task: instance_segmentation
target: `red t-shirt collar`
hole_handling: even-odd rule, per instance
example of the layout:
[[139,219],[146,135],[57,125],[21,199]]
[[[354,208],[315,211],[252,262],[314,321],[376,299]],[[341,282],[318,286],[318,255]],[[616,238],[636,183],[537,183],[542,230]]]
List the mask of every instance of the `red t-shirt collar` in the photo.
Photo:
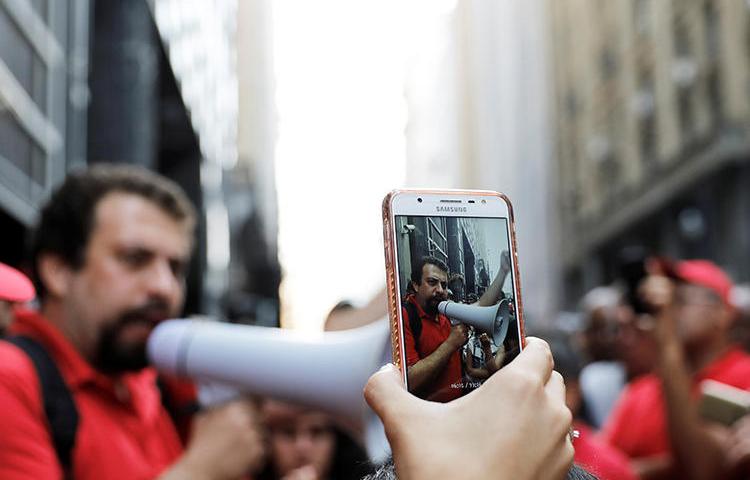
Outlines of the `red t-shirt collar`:
[[412,303],[416,307],[418,315],[419,315],[420,319],[435,322],[439,322],[439,316],[442,314],[437,314],[432,316],[426,313],[419,304],[414,294],[409,294],[406,299],[407,302]]
[[[127,373],[117,378],[112,377],[98,371],[86,360],[82,356],[56,326],[51,323],[38,312],[31,310],[18,310],[15,316],[15,320],[11,326],[11,332],[15,334],[26,335],[42,343],[49,353],[56,361],[66,382],[71,390],[75,390],[84,386],[93,384],[100,388],[112,392],[116,398],[120,398],[115,388],[116,380],[120,380],[131,394],[135,391],[151,387],[156,381],[156,372],[150,367],[137,372]],[[154,408],[149,405],[139,405],[135,408],[149,411]]]

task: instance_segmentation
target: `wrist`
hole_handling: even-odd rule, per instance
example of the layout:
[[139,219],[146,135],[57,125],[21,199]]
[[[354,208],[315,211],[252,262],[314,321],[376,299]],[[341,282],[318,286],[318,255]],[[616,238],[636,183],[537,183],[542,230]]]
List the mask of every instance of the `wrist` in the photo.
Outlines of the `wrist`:
[[170,469],[165,477],[160,477],[160,480],[219,480],[216,476],[211,474],[208,468],[188,450],[183,455]]

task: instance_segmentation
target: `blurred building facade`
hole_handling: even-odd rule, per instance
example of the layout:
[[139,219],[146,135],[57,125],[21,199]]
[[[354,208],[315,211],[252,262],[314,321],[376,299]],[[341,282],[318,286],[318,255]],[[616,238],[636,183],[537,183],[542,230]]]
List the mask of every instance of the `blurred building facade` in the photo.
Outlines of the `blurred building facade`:
[[512,199],[515,214],[522,290],[527,301],[524,307],[527,321],[537,326],[549,325],[559,305],[558,233],[554,203],[555,175],[552,154],[552,134],[549,122],[547,39],[544,0],[497,2],[478,0],[462,0],[455,2],[431,2],[428,14],[419,17],[420,30],[432,25],[415,46],[407,71],[405,95],[408,107],[407,142],[407,184],[420,187],[477,188],[503,192]]
[[738,280],[750,279],[750,101],[750,4],[743,0],[644,0],[601,2],[593,0],[549,1],[547,7],[551,34],[549,44],[553,73],[553,123],[556,134],[561,257],[564,271],[563,290],[569,308],[583,291],[617,276],[618,256],[624,247],[637,245],[648,251],[675,257],[700,257],[716,259]]
[[195,254],[188,280],[188,301],[185,313],[203,312],[218,313],[229,282],[228,267],[232,254],[229,203],[224,187],[238,163],[237,0],[186,3],[174,0],[74,0],[63,2],[51,0],[1,0],[0,5],[0,247],[0,261],[22,266],[25,253],[25,240],[43,201],[69,170],[77,166],[103,161],[137,164],[162,173],[181,185],[201,213]]
[[278,326],[280,322],[279,288],[281,280],[281,269],[278,258],[278,206],[276,190],[275,153],[277,115],[275,105],[275,85],[273,63],[272,9],[270,0],[241,0],[237,7],[237,73],[239,89],[238,96],[237,163],[225,185],[225,196],[229,214],[233,259],[229,267],[229,284],[225,304],[226,315],[233,321],[268,326]]
[[3,0],[0,4],[0,233],[2,244],[0,260],[18,265],[23,258],[25,229],[33,222],[44,199],[70,167],[86,162],[86,112],[88,105],[89,0],[74,0],[69,2],[14,0]]

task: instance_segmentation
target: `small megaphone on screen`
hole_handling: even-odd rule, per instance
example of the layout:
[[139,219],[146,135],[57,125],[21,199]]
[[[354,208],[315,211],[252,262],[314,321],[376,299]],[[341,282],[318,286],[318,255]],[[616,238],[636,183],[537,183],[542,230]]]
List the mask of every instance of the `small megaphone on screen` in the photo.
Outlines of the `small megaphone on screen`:
[[503,299],[497,305],[484,307],[471,305],[448,301],[443,301],[438,304],[438,312],[450,318],[452,323],[462,323],[473,326],[476,329],[487,334],[492,338],[495,345],[500,346],[505,340],[509,326],[510,320],[510,304],[508,299]]
[[391,359],[388,321],[384,320],[353,330],[309,334],[285,329],[249,326],[202,320],[168,320],[158,325],[149,338],[147,348],[150,361],[159,370],[169,374],[193,379],[199,386],[199,401],[205,406],[225,401],[240,393],[249,393],[265,396],[319,410],[343,417],[349,427],[363,435],[363,443],[373,461],[383,461],[390,452],[381,422],[363,401],[363,389],[370,375]]

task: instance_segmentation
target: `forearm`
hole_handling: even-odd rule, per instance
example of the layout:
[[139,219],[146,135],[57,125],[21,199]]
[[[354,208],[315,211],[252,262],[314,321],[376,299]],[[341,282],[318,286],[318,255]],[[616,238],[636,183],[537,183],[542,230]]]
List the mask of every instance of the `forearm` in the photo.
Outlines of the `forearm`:
[[673,450],[675,465],[679,466],[682,474],[690,480],[704,480],[720,478],[725,467],[721,446],[715,441],[704,427],[698,414],[697,407],[690,395],[691,378],[685,366],[684,354],[676,339],[662,340],[659,358],[659,372],[662,383],[666,405],[668,433]]
[[673,477],[673,460],[665,456],[657,456],[655,457],[647,457],[631,461],[631,467],[640,480],[668,480]]
[[503,270],[502,269],[479,299],[476,305],[481,306],[491,306],[496,304],[502,295],[502,287],[508,274],[507,270]]
[[410,390],[417,392],[429,387],[435,380],[446,366],[451,356],[457,350],[447,342],[443,342],[438,348],[425,358],[420,360],[410,367],[407,372]]
[[184,455],[175,464],[171,465],[169,469],[160,475],[157,480],[214,480],[209,475],[202,473],[191,466],[189,461]]

